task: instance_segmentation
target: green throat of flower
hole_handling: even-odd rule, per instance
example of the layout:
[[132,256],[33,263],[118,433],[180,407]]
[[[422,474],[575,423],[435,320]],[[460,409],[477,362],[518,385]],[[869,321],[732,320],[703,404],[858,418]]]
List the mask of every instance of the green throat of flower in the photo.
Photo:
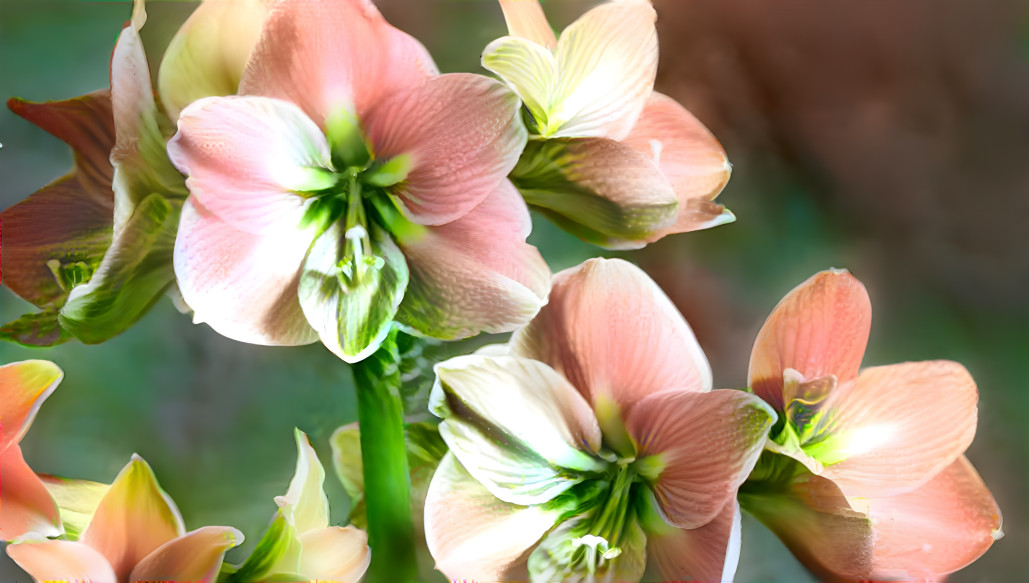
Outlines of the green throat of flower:
[[842,437],[831,430],[831,408],[828,403],[830,395],[836,390],[838,382],[834,374],[807,380],[796,370],[786,369],[783,374],[784,410],[770,436],[774,451],[794,457],[817,473],[825,466],[841,462],[847,457],[847,449],[844,445]]
[[409,270],[401,247],[426,235],[426,228],[411,221],[405,214],[398,192],[404,186],[413,164],[412,156],[402,155],[378,160],[352,114],[343,110],[326,120],[326,136],[330,149],[330,161],[326,164],[302,168],[299,183],[303,186],[292,191],[308,201],[298,228],[314,230],[314,237],[304,262],[298,293],[305,316],[329,348],[349,362],[361,360],[375,348],[388,331],[407,287]]

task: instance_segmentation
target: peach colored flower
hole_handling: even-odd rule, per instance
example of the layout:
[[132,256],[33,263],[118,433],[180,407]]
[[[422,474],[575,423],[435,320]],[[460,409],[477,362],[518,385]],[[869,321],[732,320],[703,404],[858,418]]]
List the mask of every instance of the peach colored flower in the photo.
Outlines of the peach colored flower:
[[36,533],[45,537],[61,535],[63,530],[57,506],[41,479],[25,463],[19,443],[31,424],[41,404],[55,389],[63,377],[62,371],[52,362],[40,360],[30,360],[0,366],[0,540],[11,540],[28,533]]
[[482,65],[499,76],[523,99],[532,138],[511,176],[528,203],[580,238],[607,248],[639,248],[666,235],[712,227],[736,220],[732,213],[713,201],[728,181],[731,168],[719,143],[694,116],[673,100],[653,91],[658,59],[658,43],[654,23],[657,16],[649,0],[608,1],[587,12],[555,38],[537,0],[500,0],[511,34],[489,44],[483,52]]
[[36,535],[28,535],[7,546],[7,554],[37,581],[89,581],[93,583],[119,583],[157,581],[190,581],[210,583],[216,580],[226,551],[242,542],[243,536],[238,530],[227,527],[205,527],[186,533],[178,509],[158,485],[151,469],[142,458],[134,455],[100,501],[87,527],[77,541],[48,540]]
[[859,369],[870,330],[871,308],[865,287],[847,271],[822,271],[791,291],[771,313],[754,344],[749,373],[751,389],[778,411],[780,421],[772,430],[767,452],[740,493],[741,504],[773,530],[810,569],[822,576],[837,579],[894,579],[934,580],[974,562],[1000,535],[1001,517],[993,497],[963,454],[975,435],[977,391],[975,383],[962,365],[948,361],[915,362]]
[[419,42],[388,24],[368,0],[317,2],[286,0],[276,5],[240,83],[240,97],[201,99],[185,109],[179,120],[179,133],[168,145],[173,162],[188,178],[189,194],[175,246],[175,270],[185,303],[220,334],[246,342],[280,345],[305,344],[318,339],[347,362],[360,360],[376,349],[394,321],[428,335],[447,339],[508,330],[529,320],[546,298],[549,271],[536,250],[524,242],[530,228],[527,210],[507,178],[526,140],[517,97],[497,82],[470,74],[437,75],[435,64]]
[[425,505],[426,539],[438,568],[451,579],[524,580],[527,572],[533,581],[640,580],[649,558],[667,580],[728,580],[735,571],[739,540],[739,516],[734,494],[757,460],[775,416],[765,403],[744,391],[712,390],[710,366],[686,322],[659,288],[640,269],[620,260],[594,260],[556,275],[549,303],[527,327],[515,333],[507,352],[493,348],[484,353],[454,358],[436,366],[437,380],[430,398],[430,410],[442,419],[439,432],[450,447],[431,482]]

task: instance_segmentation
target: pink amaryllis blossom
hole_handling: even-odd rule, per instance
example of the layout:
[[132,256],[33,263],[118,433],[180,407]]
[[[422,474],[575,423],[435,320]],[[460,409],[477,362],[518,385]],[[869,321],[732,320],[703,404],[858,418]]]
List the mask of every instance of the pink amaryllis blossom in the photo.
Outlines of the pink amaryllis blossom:
[[948,361],[912,362],[859,370],[870,330],[871,306],[865,287],[847,271],[830,270],[815,275],[789,293],[772,312],[759,334],[752,353],[749,376],[751,389],[779,412],[779,422],[770,433],[769,449],[740,493],[740,503],[773,530],[805,565],[820,576],[834,580],[891,579],[934,581],[973,562],[1000,536],[1001,516],[992,495],[963,454],[975,435],[978,389],[963,365]]
[[532,137],[511,178],[528,203],[564,228],[587,241],[608,248],[638,248],[670,234],[708,228],[736,220],[732,213],[713,201],[727,183],[731,167],[721,146],[704,125],[673,99],[653,91],[658,61],[656,14],[650,0],[623,0],[606,2],[590,10],[555,37],[537,0],[500,0],[510,34],[490,43],[483,52],[482,64],[506,82],[523,100]]
[[199,100],[183,110],[178,133],[168,146],[173,162],[187,176],[190,195],[183,211],[173,259],[181,293],[199,320],[230,338],[258,344],[293,345],[320,340],[345,361],[359,361],[376,349],[394,321],[420,333],[446,339],[509,330],[530,320],[546,297],[550,273],[537,250],[524,242],[530,228],[527,210],[507,177],[525,143],[526,133],[519,116],[519,98],[496,81],[470,74],[440,75],[423,45],[387,23],[369,0],[304,1],[284,0],[272,12],[240,82],[240,96]]
[[94,583],[127,583],[161,581],[191,581],[199,583],[212,583],[216,580],[226,551],[242,542],[243,535],[235,528],[208,526],[186,533],[178,508],[160,488],[149,466],[138,456],[133,456],[100,500],[88,524],[78,540],[47,540],[36,534],[25,535],[6,547],[7,554],[37,581],[88,581]]
[[61,535],[63,529],[57,506],[42,481],[25,462],[19,443],[31,424],[44,400],[52,393],[63,377],[63,372],[52,362],[40,360],[30,360],[0,366],[0,540],[11,540],[28,533],[37,533],[44,537]]
[[443,419],[438,430],[450,448],[432,479],[425,504],[425,536],[438,568],[451,579],[550,581],[639,581],[650,561],[666,580],[726,581],[732,578],[738,557],[739,517],[735,494],[757,460],[776,415],[760,399],[743,391],[713,390],[710,367],[690,328],[668,298],[641,270],[623,261],[595,259],[556,275],[549,302],[527,327],[516,332],[507,348],[454,358],[436,366],[437,380],[430,398],[430,410]]

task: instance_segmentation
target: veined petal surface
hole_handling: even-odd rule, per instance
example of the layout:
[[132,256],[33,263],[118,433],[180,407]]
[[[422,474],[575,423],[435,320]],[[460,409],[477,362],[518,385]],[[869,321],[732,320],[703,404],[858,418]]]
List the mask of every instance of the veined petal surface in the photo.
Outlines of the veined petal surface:
[[623,0],[602,4],[590,10],[561,33],[555,51],[559,76],[549,121],[557,130],[546,137],[604,137],[619,141],[628,134],[642,111],[653,86],[658,63],[658,44],[655,26],[656,14],[650,0]]
[[525,38],[548,48],[553,48],[556,44],[556,37],[546,18],[541,6],[538,0],[499,0],[505,19],[509,33],[513,36]]
[[711,202],[722,190],[730,178],[731,166],[722,147],[708,129],[688,111],[671,98],[654,92],[650,96],[640,117],[622,143],[651,158],[672,186],[679,200],[678,216],[674,224],[661,230],[650,238],[651,243],[666,235],[702,229],[733,221],[735,217],[721,205]]
[[665,294],[642,270],[622,260],[593,259],[556,275],[548,303],[528,326],[516,332],[510,343],[515,354],[547,363],[572,383],[595,406],[601,396],[611,396],[626,416],[637,402],[655,392],[672,389],[688,392],[705,392],[712,388],[712,375],[710,367],[688,324]]
[[175,272],[183,299],[195,312],[194,321],[207,323],[222,335],[244,342],[269,345],[299,345],[314,342],[318,337],[305,318],[297,294],[302,263],[314,237],[314,230],[300,230],[291,225],[257,234],[239,230],[223,221],[191,198],[183,207],[174,254]]
[[716,390],[705,393],[670,391],[656,393],[638,402],[628,416],[626,426],[638,449],[638,457],[658,456],[662,469],[653,484],[654,492],[661,509],[669,523],[680,528],[695,528],[705,525],[717,516],[734,497],[739,486],[746,480],[762,452],[769,429],[777,417],[768,405],[753,395],[741,391]]
[[649,558],[656,566],[666,581],[693,581],[724,582],[733,580],[739,560],[741,538],[741,518],[739,504],[731,499],[720,512],[706,525],[691,529],[676,528],[668,524],[656,513],[643,523],[647,538],[647,549]]
[[463,338],[480,332],[499,333],[527,324],[543,304],[550,288],[550,271],[538,250],[524,241],[531,227],[528,209],[509,181],[503,179],[494,192],[466,215],[446,225],[428,228],[422,236],[397,240],[410,268],[410,282],[396,317],[398,322],[428,336],[447,339]]
[[341,108],[352,112],[360,119],[364,119],[368,109],[392,93],[420,84],[425,79],[439,73],[427,50],[414,38],[388,24],[370,0],[342,0],[335,2],[314,2],[307,0],[283,0],[277,4],[269,17],[240,82],[239,94],[273,97],[293,102],[320,126],[324,126],[325,118]]
[[437,380],[430,396],[430,411],[442,418],[440,433],[463,465],[498,497],[512,503],[529,504],[547,501],[581,480],[576,474],[602,470],[605,464],[595,454],[600,448],[600,429],[588,404],[566,380],[545,364],[525,358],[469,355],[454,358],[436,365]]
[[427,225],[441,225],[462,217],[488,197],[515,166],[527,140],[527,133],[521,121],[518,97],[497,81],[478,75],[455,73],[432,78],[413,88],[392,94],[367,115],[367,131],[377,158],[386,159],[401,155],[412,157],[412,166],[405,182],[393,188],[416,223]]
[[168,145],[168,152],[177,168],[188,177],[186,183],[193,199],[236,229],[258,234],[273,226],[298,228],[306,206],[306,199],[293,191],[318,190],[332,185],[331,163],[328,143],[321,129],[298,107],[288,102],[261,97],[233,97],[205,98],[192,104],[183,111],[178,123],[179,131]]
[[845,270],[829,270],[816,274],[787,294],[774,309],[762,327],[755,342],[750,362],[749,385],[753,391],[780,412],[784,410],[783,393],[783,373],[788,368],[796,370],[806,379],[815,379],[834,374],[840,386],[856,377],[867,343],[871,322],[871,305],[864,285]]
[[930,361],[868,368],[862,371],[851,388],[838,393],[827,406],[830,410],[825,433],[841,444],[843,461],[827,466],[821,475],[832,480],[849,496],[873,497],[901,494],[921,485],[958,459],[971,443],[976,430],[978,393],[974,381],[962,365],[949,361]]

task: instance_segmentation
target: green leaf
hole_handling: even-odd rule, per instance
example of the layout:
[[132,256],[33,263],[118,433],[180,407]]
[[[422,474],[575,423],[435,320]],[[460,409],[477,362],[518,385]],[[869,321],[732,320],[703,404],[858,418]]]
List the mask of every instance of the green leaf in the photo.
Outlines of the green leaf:
[[360,361],[375,351],[389,331],[408,282],[409,273],[403,254],[385,231],[372,223],[369,233],[359,226],[351,229],[347,237],[338,221],[316,239],[306,258],[298,290],[301,306],[309,322],[318,332],[324,344],[341,358],[350,363]]
[[648,237],[673,223],[678,215],[678,199],[671,185],[652,161],[638,152],[616,141],[600,138],[530,140],[510,177],[528,204],[545,213],[562,228],[588,242],[608,249],[630,249],[644,246]]
[[71,334],[61,327],[58,318],[58,309],[49,308],[38,313],[27,314],[0,327],[0,339],[19,343],[24,345],[46,347],[61,344],[73,338]]
[[124,331],[146,313],[174,281],[172,257],[181,208],[180,201],[171,202],[156,192],[142,200],[113,242],[96,272],[88,283],[73,288],[59,315],[60,325],[88,345],[103,342]]

